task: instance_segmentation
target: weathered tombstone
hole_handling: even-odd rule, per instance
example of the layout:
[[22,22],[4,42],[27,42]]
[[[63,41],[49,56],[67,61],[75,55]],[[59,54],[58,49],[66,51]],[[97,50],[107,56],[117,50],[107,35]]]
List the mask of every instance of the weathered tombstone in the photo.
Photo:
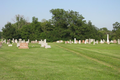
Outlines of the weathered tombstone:
[[89,37],[89,44],[91,44],[91,39]]
[[117,43],[117,41],[115,40],[113,40],[113,43]]
[[0,49],[2,46],[2,42],[0,42]]
[[22,39],[19,39],[19,43],[23,42],[22,41]]
[[7,44],[11,43],[10,42],[10,38],[8,41],[7,39]]
[[6,39],[2,41],[4,42],[2,43],[6,43]]
[[84,39],[83,41],[82,39],[82,43],[85,43]]
[[29,43],[20,43],[20,45],[19,49],[29,49],[28,44]]

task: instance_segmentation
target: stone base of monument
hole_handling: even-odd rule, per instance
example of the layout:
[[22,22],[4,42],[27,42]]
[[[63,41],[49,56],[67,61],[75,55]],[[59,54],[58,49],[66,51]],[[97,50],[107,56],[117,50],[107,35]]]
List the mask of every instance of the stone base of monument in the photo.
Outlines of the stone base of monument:
[[28,44],[29,43],[20,43],[20,45],[19,49],[29,49]]

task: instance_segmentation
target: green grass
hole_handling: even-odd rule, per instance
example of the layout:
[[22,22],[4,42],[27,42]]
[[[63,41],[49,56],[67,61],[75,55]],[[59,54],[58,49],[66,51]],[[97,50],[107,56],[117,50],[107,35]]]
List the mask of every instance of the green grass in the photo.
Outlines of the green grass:
[[89,44],[66,44],[48,43],[50,44],[52,48],[49,49],[41,48],[39,44],[29,44],[29,48],[31,49],[18,49],[15,43],[12,47],[8,47],[7,44],[3,44],[2,48],[0,48],[0,80],[120,80],[120,45],[116,44],[99,44],[95,45]]

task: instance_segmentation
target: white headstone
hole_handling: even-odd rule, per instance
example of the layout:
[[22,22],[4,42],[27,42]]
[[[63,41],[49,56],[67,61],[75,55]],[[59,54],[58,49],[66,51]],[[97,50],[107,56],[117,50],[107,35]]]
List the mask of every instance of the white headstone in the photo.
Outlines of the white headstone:
[[79,44],[81,44],[81,40],[79,40]]
[[107,42],[109,45],[109,34],[107,34]]
[[120,39],[118,39],[118,44],[120,44]]
[[44,43],[46,43],[46,39],[44,39]]
[[102,43],[100,44],[104,43],[102,39],[101,39],[100,43]]
[[76,45],[77,41],[76,43],[76,38],[74,38],[74,42]]

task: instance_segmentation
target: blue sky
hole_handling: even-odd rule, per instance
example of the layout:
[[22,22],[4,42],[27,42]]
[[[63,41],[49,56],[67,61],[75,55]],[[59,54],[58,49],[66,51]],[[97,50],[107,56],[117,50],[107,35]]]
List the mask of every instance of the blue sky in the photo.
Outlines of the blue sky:
[[32,21],[32,17],[34,16],[38,18],[40,22],[42,19],[46,19],[47,20],[52,18],[52,14],[49,11],[52,9],[61,8],[59,9],[70,10],[76,11],[84,17],[87,22],[90,20],[92,23],[94,25],[99,28],[107,27],[108,30],[112,30],[113,28],[112,24],[116,22],[116,21],[120,23],[120,0],[0,0],[0,32],[2,28],[7,22],[11,22],[14,23],[15,17],[15,15],[19,14],[24,16],[30,23]]

